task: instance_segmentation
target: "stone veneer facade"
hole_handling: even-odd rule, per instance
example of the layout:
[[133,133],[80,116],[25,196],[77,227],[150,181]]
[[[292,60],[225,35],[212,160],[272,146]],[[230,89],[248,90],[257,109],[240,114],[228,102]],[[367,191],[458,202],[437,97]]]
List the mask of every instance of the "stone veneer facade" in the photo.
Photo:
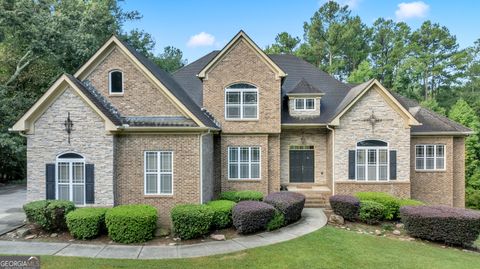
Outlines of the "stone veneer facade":
[[[410,188],[409,184],[402,184],[410,181],[410,169],[403,169],[410,166],[410,128],[406,126],[404,120],[387,102],[380,93],[380,89],[372,88],[355,104],[341,117],[339,126],[335,128],[335,154],[334,164],[335,194],[347,194],[366,189],[387,191],[393,194],[400,194],[404,197],[410,197]],[[369,139],[381,140],[388,143],[389,150],[397,150],[397,179],[393,181],[379,183],[375,182],[363,182],[359,183],[348,179],[348,150],[355,150],[357,142]],[[373,129],[371,124],[364,120],[372,116],[372,111],[377,118],[383,120],[376,123]]]
[[[62,153],[73,152],[80,154],[85,158],[85,163],[95,164],[95,205],[112,206],[114,202],[113,186],[114,182],[113,173],[114,153],[113,149],[114,139],[113,135],[106,133],[103,120],[72,88],[67,88],[35,122],[35,133],[27,136],[27,201],[46,199],[46,164],[56,162],[56,157]],[[69,145],[64,125],[68,112],[70,112],[70,117],[74,124]]]

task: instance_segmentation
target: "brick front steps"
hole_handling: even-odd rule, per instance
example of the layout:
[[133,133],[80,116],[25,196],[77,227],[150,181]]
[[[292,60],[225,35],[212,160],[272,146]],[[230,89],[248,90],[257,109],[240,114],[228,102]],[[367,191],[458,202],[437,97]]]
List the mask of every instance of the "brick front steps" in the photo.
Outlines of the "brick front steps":
[[301,193],[306,196],[306,200],[305,207],[308,208],[330,208],[329,202],[329,198],[331,195],[331,191],[329,187],[324,185],[308,184],[288,184],[287,187],[289,191]]

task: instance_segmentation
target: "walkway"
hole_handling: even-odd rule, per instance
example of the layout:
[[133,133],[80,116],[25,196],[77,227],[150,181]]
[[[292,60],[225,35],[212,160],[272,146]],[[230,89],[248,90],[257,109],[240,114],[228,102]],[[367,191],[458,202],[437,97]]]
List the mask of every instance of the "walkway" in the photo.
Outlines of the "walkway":
[[182,258],[208,256],[218,254],[223,254],[287,241],[312,232],[324,226],[327,222],[326,216],[321,209],[315,208],[308,208],[303,211],[301,220],[296,223],[272,232],[266,232],[258,234],[246,236],[242,236],[231,240],[208,242],[190,245],[162,246],[137,246],[106,244],[97,244],[53,243],[32,242],[20,241],[0,241],[0,254],[27,255],[42,255],[71,256],[105,258],[148,259],[157,259]]
[[23,225],[25,217],[22,207],[26,200],[26,187],[19,185],[9,185],[0,187],[0,236],[15,229]]

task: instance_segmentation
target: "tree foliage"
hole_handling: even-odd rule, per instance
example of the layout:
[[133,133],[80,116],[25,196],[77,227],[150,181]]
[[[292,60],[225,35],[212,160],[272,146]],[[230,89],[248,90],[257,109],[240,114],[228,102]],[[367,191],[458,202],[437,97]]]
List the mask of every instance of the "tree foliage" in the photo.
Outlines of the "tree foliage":
[[293,54],[294,51],[300,42],[300,38],[291,36],[291,35],[286,32],[282,32],[277,35],[275,39],[275,43],[270,46],[268,46],[265,50],[266,53],[273,54]]

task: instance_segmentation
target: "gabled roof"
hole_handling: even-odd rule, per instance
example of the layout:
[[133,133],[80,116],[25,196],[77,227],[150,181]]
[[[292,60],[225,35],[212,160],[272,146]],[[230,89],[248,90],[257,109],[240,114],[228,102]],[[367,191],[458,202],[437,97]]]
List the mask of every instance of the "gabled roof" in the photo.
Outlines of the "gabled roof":
[[84,84],[72,76],[67,74],[63,74],[56,81],[41,97],[9,130],[10,131],[33,133],[34,131],[34,123],[48,108],[56,99],[63,92],[69,87],[73,89],[105,122],[105,129],[108,131],[115,131],[121,124],[121,120],[117,115],[98,99],[95,96]]
[[117,46],[126,55],[136,63],[139,68],[148,75],[152,75],[150,77],[173,103],[178,106],[181,111],[191,118],[200,126],[205,126],[211,128],[217,129],[218,127],[215,123],[191,98],[187,93],[168,72],[161,69],[149,59],[137,51],[127,43],[114,36],[112,36],[91,58],[74,75],[81,80],[86,78],[90,70],[100,62],[113,46]]
[[306,79],[302,77],[302,78],[294,88],[289,91],[288,91],[287,95],[322,95],[326,94],[324,92],[308,83]]
[[262,59],[275,73],[277,78],[285,77],[287,75],[276,63],[271,60],[263,50],[259,48],[247,34],[242,30],[240,30],[225,47],[208,62],[198,73],[198,77],[203,79],[207,77],[208,71],[221,59],[222,59],[239,40],[245,40],[248,45],[255,51],[259,54]]

